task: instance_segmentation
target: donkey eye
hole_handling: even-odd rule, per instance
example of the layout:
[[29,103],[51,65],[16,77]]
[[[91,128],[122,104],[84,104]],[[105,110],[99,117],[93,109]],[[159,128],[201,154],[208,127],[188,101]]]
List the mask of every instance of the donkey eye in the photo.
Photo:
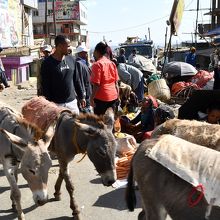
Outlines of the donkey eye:
[[102,157],[106,157],[106,151],[103,149],[97,149],[97,153]]
[[29,173],[30,171],[34,176],[36,174],[35,170],[31,169],[29,169]]

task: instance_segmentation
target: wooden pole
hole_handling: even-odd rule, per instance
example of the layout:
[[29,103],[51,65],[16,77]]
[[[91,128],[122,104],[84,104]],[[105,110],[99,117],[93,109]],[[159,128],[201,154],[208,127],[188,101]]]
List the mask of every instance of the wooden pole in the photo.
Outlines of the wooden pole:
[[148,27],[149,40],[150,41],[151,41],[151,37],[150,28]]
[[212,0],[212,7],[211,12],[212,10],[211,21],[211,29],[214,29],[216,25],[214,11],[216,8],[216,0]]
[[167,50],[166,51],[164,59],[164,63],[161,71],[161,76],[164,77],[164,68],[167,57],[168,57],[168,62],[170,62],[170,59],[169,54],[171,51],[171,46],[172,38],[173,34],[171,29],[170,33],[171,31],[169,41],[167,46],[168,47],[163,50]]
[[48,4],[48,0],[45,0],[45,38],[47,42],[48,34],[48,27],[47,16],[47,12],[48,8],[47,10],[48,6],[47,8]]
[[165,48],[164,51],[166,50],[167,44],[167,39],[168,27],[166,27],[165,37],[165,41],[164,48]]
[[198,20],[199,6],[199,0],[197,0],[197,8],[196,21],[195,35],[195,47],[197,47],[197,38],[198,24]]
[[55,0],[53,0],[53,18],[54,32],[55,37],[57,35],[56,26],[56,18],[55,5]]

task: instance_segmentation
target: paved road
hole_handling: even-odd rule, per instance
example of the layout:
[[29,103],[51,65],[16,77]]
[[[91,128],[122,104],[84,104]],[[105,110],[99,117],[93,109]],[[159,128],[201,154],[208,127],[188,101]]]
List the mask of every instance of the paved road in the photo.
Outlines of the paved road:
[[[82,158],[79,154],[70,165],[70,172],[75,188],[75,197],[81,212],[81,220],[136,220],[138,214],[141,210],[140,199],[138,195],[138,208],[133,212],[129,212],[127,211],[124,199],[124,189],[115,189],[111,187],[105,187],[101,184],[100,179],[92,164],[87,157],[79,163],[75,162]],[[62,220],[71,219],[71,210],[69,207],[69,197],[63,183],[62,190],[62,201],[53,201],[54,186],[58,173],[57,161],[55,160],[49,174],[48,186],[50,201],[42,207],[35,207],[32,197],[32,194],[25,181],[20,174],[18,183],[21,190],[22,198],[22,205],[27,220]],[[5,89],[0,95],[0,100],[12,106],[19,111],[25,102],[36,94],[36,79],[32,78],[29,82],[21,84],[23,89],[19,90],[13,84],[9,89]],[[12,220],[16,219],[16,215],[11,212],[10,190],[9,185],[3,173],[1,165],[0,166],[0,220]]]
[[[137,204],[139,208],[132,212],[127,211],[124,199],[124,189],[115,189],[111,187],[105,187],[101,184],[100,179],[92,164],[87,157],[79,163],[73,161],[70,166],[70,171],[73,182],[75,186],[75,197],[81,212],[81,220],[130,220],[137,219],[137,216],[140,211],[140,203]],[[58,174],[57,160],[53,160],[53,166],[50,170],[49,175],[49,190],[50,202],[40,207],[36,207],[32,199],[32,194],[21,174],[19,174],[19,185],[22,195],[22,205],[27,220],[58,220],[71,219],[71,210],[69,207],[69,198],[63,183],[62,188],[62,201],[53,201],[53,187]],[[9,197],[10,192],[8,182],[3,174],[2,167],[0,167],[0,220],[11,220],[16,219],[16,215],[11,212],[11,203]],[[75,161],[77,161],[81,158],[79,154]]]

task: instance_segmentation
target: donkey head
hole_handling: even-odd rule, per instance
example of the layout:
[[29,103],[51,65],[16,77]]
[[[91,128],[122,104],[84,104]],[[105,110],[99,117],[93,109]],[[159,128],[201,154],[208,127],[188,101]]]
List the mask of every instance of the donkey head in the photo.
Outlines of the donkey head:
[[[100,121],[97,126],[95,125],[89,125],[85,123],[76,122],[79,127],[79,129],[83,132],[84,136],[88,139],[87,144],[87,152],[88,156],[93,163],[96,169],[100,175],[102,180],[103,185],[108,186],[112,185],[116,180],[115,160],[115,156],[117,143],[112,132],[113,125],[112,120],[106,120],[104,125],[103,120],[100,124]],[[105,117],[107,119],[113,118],[112,117],[113,111],[107,110]],[[107,124],[108,121],[111,124]]]
[[42,137],[42,138],[37,141],[30,142],[26,142],[22,139],[4,130],[4,132],[8,137],[10,141],[14,144],[14,147],[16,147],[23,151],[23,155],[21,161],[21,172],[23,176],[26,180],[33,194],[33,198],[36,204],[41,205],[47,202],[48,197],[47,192],[47,188],[48,172],[52,164],[49,154],[47,150],[54,133],[54,125],[52,125]]

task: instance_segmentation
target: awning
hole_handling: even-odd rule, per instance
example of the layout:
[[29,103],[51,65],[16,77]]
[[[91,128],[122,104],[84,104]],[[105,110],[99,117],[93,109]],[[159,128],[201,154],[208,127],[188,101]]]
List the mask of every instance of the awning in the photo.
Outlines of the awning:
[[214,29],[202,35],[202,36],[207,37],[213,37],[219,35],[220,35],[220,27],[218,27]]

